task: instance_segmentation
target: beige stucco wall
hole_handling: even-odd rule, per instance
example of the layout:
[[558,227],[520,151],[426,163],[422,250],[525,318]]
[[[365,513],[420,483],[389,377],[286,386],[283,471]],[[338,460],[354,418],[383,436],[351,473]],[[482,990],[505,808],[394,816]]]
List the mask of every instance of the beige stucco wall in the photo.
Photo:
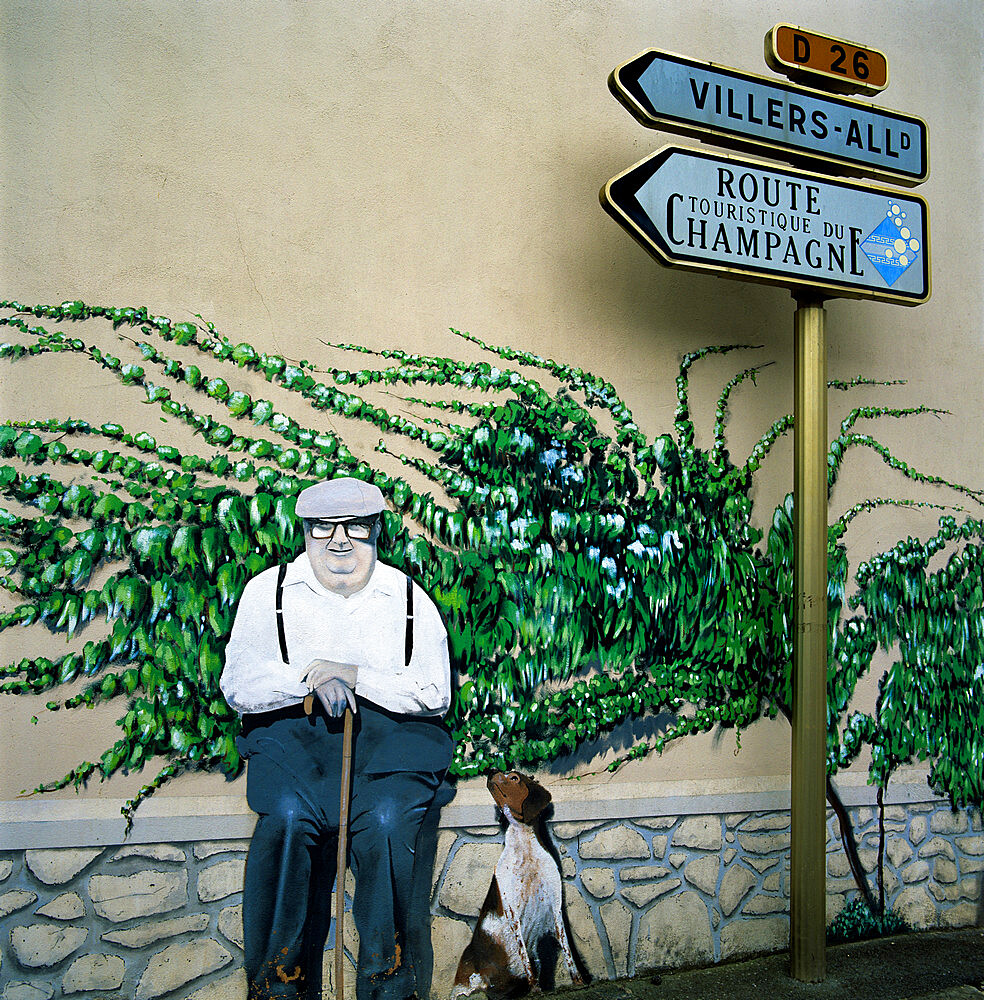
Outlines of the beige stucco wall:
[[[918,309],[846,300],[829,304],[829,377],[906,378],[909,387],[831,398],[831,428],[858,402],[924,402],[949,408],[953,416],[880,427],[880,437],[917,468],[982,485],[981,378],[984,367],[981,180],[984,98],[979,71],[984,15],[977,0],[854,3],[843,0],[692,2],[425,0],[416,3],[94,2],[40,4],[2,0],[0,16],[0,295],[28,302],[81,298],[91,303],[146,306],[180,320],[199,312],[230,336],[289,356],[319,359],[319,338],[472,356],[446,332],[449,326],[581,365],[613,381],[649,435],[669,429],[674,404],[673,377],[683,352],[714,342],[762,343],[761,359],[777,362],[733,399],[732,454],[741,457],[772,420],[791,409],[791,298],[784,290],[660,269],[598,207],[603,182],[673,137],[643,129],[612,99],[605,82],[613,67],[650,45],[764,74],[762,36],[779,19],[874,45],[888,54],[892,83],[878,103],[923,117],[930,125],[932,177],[919,191],[931,204],[934,296]],[[83,717],[45,714],[42,700],[0,700],[0,801],[100,751],[114,739],[115,704]],[[788,727],[778,723],[754,726],[737,758],[731,737],[693,741],[623,770],[624,781],[776,775],[788,768]],[[87,414],[145,416],[137,402],[112,394],[96,372],[60,362],[29,382],[22,367],[3,369],[0,396],[3,417],[78,414],[84,396]],[[834,514],[867,495],[939,499],[940,493],[901,483],[875,457],[854,456],[833,499]],[[909,511],[860,520],[849,537],[853,563],[907,535],[931,532],[937,515]],[[738,364],[720,358],[694,372],[695,413],[709,433],[716,393]],[[777,447],[756,494],[763,523],[791,482],[791,445]],[[89,795],[125,798],[146,780],[146,773],[91,788]],[[219,777],[189,776],[171,792],[227,793]]]

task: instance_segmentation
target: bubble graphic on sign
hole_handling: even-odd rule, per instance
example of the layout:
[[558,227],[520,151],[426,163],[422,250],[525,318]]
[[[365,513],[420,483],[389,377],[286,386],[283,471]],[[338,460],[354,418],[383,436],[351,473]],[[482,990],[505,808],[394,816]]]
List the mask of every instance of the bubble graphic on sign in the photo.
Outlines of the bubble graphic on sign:
[[860,245],[866,255],[889,286],[893,285],[910,265],[915,261],[920,249],[920,241],[914,237],[910,226],[905,224],[906,214],[897,203],[890,203],[885,218],[865,239]]

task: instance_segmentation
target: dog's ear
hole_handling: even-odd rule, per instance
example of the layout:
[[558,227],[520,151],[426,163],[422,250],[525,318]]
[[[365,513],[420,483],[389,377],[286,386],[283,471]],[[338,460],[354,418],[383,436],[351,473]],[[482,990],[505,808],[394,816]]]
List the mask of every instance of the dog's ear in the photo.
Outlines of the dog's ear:
[[526,777],[527,795],[522,808],[522,818],[524,823],[531,825],[551,801],[551,796],[548,790],[537,782],[531,777]]

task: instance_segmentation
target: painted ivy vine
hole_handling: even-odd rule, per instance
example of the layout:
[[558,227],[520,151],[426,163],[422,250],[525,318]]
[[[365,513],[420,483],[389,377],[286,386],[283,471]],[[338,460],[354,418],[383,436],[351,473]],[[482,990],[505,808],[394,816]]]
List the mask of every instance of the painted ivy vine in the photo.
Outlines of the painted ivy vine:
[[[55,659],[29,655],[3,668],[3,692],[39,694],[75,682],[77,694],[47,703],[52,711],[119,701],[121,736],[96,762],[83,762],[39,792],[164,762],[127,811],[186,768],[238,773],[237,721],[217,685],[236,604],[247,578],[298,553],[303,543],[293,516],[294,497],[308,482],[342,472],[375,482],[390,500],[381,546],[387,561],[412,574],[432,595],[445,617],[460,678],[450,718],[458,744],[452,773],[470,775],[552,761],[643,713],[670,712],[676,720],[659,736],[631,747],[611,768],[690,734],[727,726],[739,733],[755,719],[789,712],[792,627],[792,499],[777,507],[767,537],[752,524],[751,489],[759,467],[793,422],[786,415],[768,428],[743,462],[732,461],[724,436],[731,392],[761,369],[748,367],[731,378],[718,397],[711,449],[697,448],[689,403],[690,369],[707,356],[744,350],[743,345],[712,346],[685,356],[677,378],[673,429],[650,441],[610,383],[579,368],[457,334],[492,358],[478,363],[350,344],[327,345],[360,364],[323,370],[232,341],[206,322],[176,322],[137,308],[91,307],[79,301],[30,307],[7,301],[0,322],[15,334],[0,350],[13,378],[42,354],[75,354],[133,390],[169,425],[183,425],[211,447],[207,458],[169,443],[166,430],[74,418],[9,421],[0,426],[2,585],[16,598],[0,629],[37,623],[73,638],[70,651]],[[900,764],[927,759],[932,786],[959,805],[984,804],[984,524],[945,513],[933,538],[906,540],[858,566],[851,584],[844,535],[852,519],[883,505],[938,506],[877,496],[861,500],[829,528],[828,773],[834,774],[871,749],[870,780],[883,790]],[[849,451],[868,448],[909,481],[940,485],[977,505],[983,492],[914,470],[856,424],[942,412],[925,406],[852,409],[828,451],[830,489]],[[334,426],[347,420],[370,424],[384,435],[377,447],[435,485],[443,501],[354,455]],[[879,648],[889,653],[874,712],[852,711],[851,696]],[[127,360],[90,343],[89,329],[114,327]],[[882,383],[860,378],[830,385],[844,392]],[[380,389],[398,401],[396,413],[371,401]],[[943,550],[950,554],[937,570],[929,562]],[[260,375],[270,391],[250,394]],[[304,423],[284,411],[307,411]]]

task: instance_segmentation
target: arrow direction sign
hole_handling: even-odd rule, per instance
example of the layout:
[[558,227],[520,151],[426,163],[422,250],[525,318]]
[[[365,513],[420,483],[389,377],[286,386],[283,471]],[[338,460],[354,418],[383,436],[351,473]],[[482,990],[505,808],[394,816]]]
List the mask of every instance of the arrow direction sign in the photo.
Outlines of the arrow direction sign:
[[928,127],[922,119],[845,98],[650,48],[614,70],[608,82],[613,94],[642,124],[724,144],[735,145],[789,158],[808,157],[838,168],[841,173],[853,173],[913,186],[926,180],[929,172]]
[[772,168],[763,162],[672,145],[666,146],[608,182],[600,194],[604,208],[663,264],[795,288],[808,287],[833,297],[867,298],[907,305],[924,303],[930,296],[929,210],[925,200],[857,182],[834,180],[806,171]]

